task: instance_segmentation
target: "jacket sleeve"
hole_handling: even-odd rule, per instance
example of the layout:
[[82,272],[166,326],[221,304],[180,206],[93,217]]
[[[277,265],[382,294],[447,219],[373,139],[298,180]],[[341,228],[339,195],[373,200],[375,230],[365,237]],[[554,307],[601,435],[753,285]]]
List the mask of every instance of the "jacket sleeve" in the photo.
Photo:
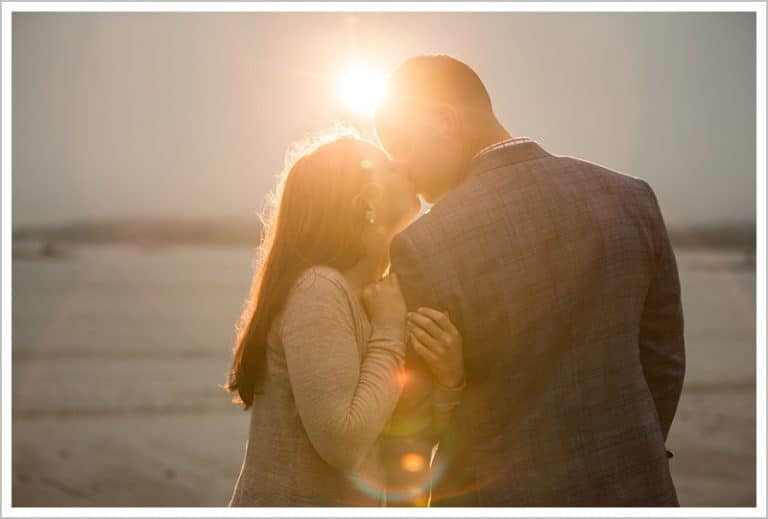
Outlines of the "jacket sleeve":
[[[655,262],[654,271],[645,301],[640,328],[640,358],[645,378],[653,397],[665,441],[675,414],[682,389],[685,370],[684,326],[681,298],[681,291],[677,266],[675,257],[655,194],[648,184],[644,183],[650,194],[652,211],[651,217],[655,248]],[[668,457],[673,456],[668,451]]]
[[[386,463],[388,487],[392,490],[391,495],[398,506],[416,505],[423,503],[424,495],[409,494],[411,488],[421,487],[426,494],[425,482],[433,450],[441,435],[449,425],[455,408],[460,402],[464,391],[442,388],[434,382],[429,367],[409,344],[406,350],[406,383],[383,440],[388,459]],[[407,306],[411,311],[423,306],[442,309],[424,264],[424,260],[406,234],[399,234],[393,241],[390,252],[392,271],[397,273]]]

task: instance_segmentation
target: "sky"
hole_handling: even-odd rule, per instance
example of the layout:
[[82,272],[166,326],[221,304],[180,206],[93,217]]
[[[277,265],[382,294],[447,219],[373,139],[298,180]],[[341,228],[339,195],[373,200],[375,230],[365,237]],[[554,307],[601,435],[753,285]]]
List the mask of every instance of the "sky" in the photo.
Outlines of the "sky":
[[256,218],[283,165],[287,147],[345,116],[337,82],[349,68],[363,63],[386,72],[413,54],[448,53],[473,66],[488,88],[498,118],[513,135],[531,137],[552,154],[578,157],[648,181],[656,193],[669,226],[755,221],[755,13],[52,13],[14,13],[12,28],[12,198],[14,227],[119,218],[223,219]]

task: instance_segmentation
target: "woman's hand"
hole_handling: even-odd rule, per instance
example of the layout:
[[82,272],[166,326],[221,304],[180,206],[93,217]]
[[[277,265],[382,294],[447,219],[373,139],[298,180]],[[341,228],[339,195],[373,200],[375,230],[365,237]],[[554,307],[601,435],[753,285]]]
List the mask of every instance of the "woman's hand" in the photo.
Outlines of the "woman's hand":
[[392,273],[381,280],[365,287],[362,293],[362,299],[372,325],[384,327],[396,327],[405,329],[407,307],[400,288],[399,281],[396,274]]
[[437,382],[445,387],[456,387],[462,384],[464,377],[463,346],[461,335],[446,314],[430,308],[419,308],[417,312],[408,312],[408,324],[410,328],[410,339],[415,350],[428,364]]

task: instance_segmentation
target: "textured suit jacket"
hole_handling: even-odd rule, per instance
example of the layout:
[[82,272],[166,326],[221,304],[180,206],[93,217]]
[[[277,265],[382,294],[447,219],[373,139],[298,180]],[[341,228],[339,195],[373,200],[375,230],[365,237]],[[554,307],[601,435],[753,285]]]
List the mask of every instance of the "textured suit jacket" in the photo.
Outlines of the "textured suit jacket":
[[[676,263],[656,197],[647,182],[571,157],[551,155],[533,141],[491,151],[474,158],[467,179],[393,241],[391,257],[410,309],[425,305],[447,311],[463,334],[467,387],[463,403],[457,408],[452,427],[443,432],[433,469],[432,506],[679,506],[664,444],[679,401],[685,367],[682,308]],[[405,361],[410,374],[391,426],[407,431],[427,411],[431,381],[427,366],[410,350]],[[423,437],[430,431],[422,426],[401,437],[409,450],[430,445]]]

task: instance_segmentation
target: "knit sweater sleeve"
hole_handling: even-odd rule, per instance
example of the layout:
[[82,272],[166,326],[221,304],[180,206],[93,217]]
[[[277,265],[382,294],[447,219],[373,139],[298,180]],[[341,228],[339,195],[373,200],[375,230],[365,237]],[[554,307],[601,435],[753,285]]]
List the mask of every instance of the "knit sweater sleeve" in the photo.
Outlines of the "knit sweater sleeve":
[[374,328],[361,357],[355,333],[352,309],[344,286],[324,269],[314,268],[304,273],[297,281],[289,294],[282,316],[281,334],[290,382],[301,421],[313,446],[326,462],[340,470],[353,470],[360,465],[388,421],[401,393],[404,368],[404,327]]

